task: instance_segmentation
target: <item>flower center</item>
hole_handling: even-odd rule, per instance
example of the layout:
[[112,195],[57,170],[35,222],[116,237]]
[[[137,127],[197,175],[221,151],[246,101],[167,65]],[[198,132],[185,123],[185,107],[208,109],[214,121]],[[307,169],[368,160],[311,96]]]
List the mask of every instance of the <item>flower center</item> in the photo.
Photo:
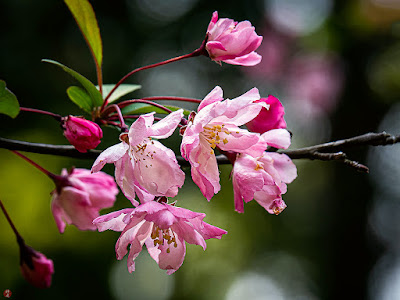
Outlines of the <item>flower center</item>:
[[[216,146],[221,143],[226,144],[228,143],[228,139],[225,137],[226,138],[221,138],[220,133],[224,133],[227,135],[231,134],[228,130],[224,129],[224,125],[223,124],[221,125],[205,126],[203,131],[202,133],[205,138],[209,143],[212,149],[215,149]],[[215,153],[213,152],[215,151],[211,150],[211,154]]]
[[[173,245],[176,249],[177,246],[175,234],[170,228],[166,229],[161,229],[157,226],[154,226],[151,235],[152,240],[153,238],[154,246],[159,245],[164,245],[165,240],[167,244],[170,245],[173,243]],[[168,247],[166,251],[168,253],[170,253],[170,248]]]
[[[146,164],[145,163],[146,168],[152,167],[151,160],[153,160],[156,153],[156,151],[147,149],[149,143],[154,144],[154,140],[153,142],[150,137],[149,139],[144,139],[143,143],[135,145],[130,149],[132,156],[134,159],[136,163],[140,161],[144,161]],[[148,160],[149,162],[146,161]]]

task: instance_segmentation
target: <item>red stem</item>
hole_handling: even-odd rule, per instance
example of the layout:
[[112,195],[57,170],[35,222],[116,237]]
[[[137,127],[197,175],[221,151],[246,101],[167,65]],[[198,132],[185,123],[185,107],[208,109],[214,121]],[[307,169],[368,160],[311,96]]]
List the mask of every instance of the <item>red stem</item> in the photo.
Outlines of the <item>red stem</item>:
[[145,97],[141,99],[146,100],[151,100],[149,101],[161,100],[159,101],[165,100],[182,101],[187,102],[200,103],[202,100],[191,98],[182,97],[168,96],[156,96],[152,97]]
[[10,151],[22,158],[29,163],[38,169],[49,177],[53,180],[54,180],[60,176],[58,176],[50,172],[39,165],[24,155],[17,151],[13,150]]
[[10,217],[4,206],[2,201],[0,199],[0,206],[7,220],[15,234],[17,238],[17,240],[22,238],[18,231],[17,230]]
[[191,53],[173,58],[164,61],[149,65],[134,69],[123,77],[120,80],[113,88],[106,97],[100,111],[103,111],[105,107],[108,103],[108,99],[121,84],[128,78],[132,75],[140,71],[160,66],[170,63],[178,61],[184,59],[198,56],[203,54],[204,51],[201,46],[200,48],[196,50]]
[[37,109],[31,108],[20,107],[20,110],[23,111],[38,113],[51,116],[55,118],[56,120],[61,121],[62,116],[61,115],[46,111]]
[[122,114],[121,110],[119,106],[115,104],[111,105],[110,104],[109,108],[114,108],[115,112],[117,113],[120,124],[121,132],[127,132],[128,130],[128,128],[126,124],[125,123],[124,118]]
[[[161,109],[169,113],[173,112],[172,111],[164,106],[154,102],[146,100],[138,99],[134,99],[130,100],[127,100],[116,104],[119,108],[123,108],[131,104],[136,103],[142,103],[149,104],[156,107]],[[110,106],[106,108],[107,109],[103,112],[103,116],[107,116],[111,109],[111,106]]]

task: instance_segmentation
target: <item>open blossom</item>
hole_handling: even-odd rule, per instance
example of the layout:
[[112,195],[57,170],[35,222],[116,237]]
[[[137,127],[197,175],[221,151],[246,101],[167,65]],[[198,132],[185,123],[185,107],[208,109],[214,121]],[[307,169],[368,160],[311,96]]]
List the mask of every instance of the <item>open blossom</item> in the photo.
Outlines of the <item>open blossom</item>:
[[74,168],[70,174],[66,169],[63,169],[60,177],[56,181],[57,188],[52,192],[52,199],[51,208],[55,221],[60,233],[64,232],[66,224],[72,224],[81,230],[95,230],[96,228],[92,223],[93,219],[99,216],[99,210],[113,206],[119,191],[113,177],[105,173],[101,172],[93,175],[89,170]]
[[198,108],[198,113],[193,118],[189,118],[189,122],[183,134],[181,149],[182,156],[190,162],[192,179],[199,187],[204,196],[209,200],[220,190],[219,176],[219,172],[214,150],[217,147],[222,150],[248,154],[257,156],[262,154],[267,146],[258,133],[253,133],[238,127],[248,122],[258,114],[263,106],[263,103],[255,103],[254,101],[260,99],[258,90],[254,88],[249,91],[238,98],[223,100],[223,91],[218,85],[203,99]]
[[249,21],[236,22],[232,19],[224,18],[218,19],[218,14],[215,10],[213,14],[207,30],[207,41],[205,47],[211,59],[217,62],[223,61],[223,62],[236,65],[252,66],[258,64],[261,60],[261,56],[255,52],[262,42],[262,37],[257,35],[254,28]]
[[54,271],[53,261],[41,253],[26,245],[22,242],[19,242],[20,248],[20,255],[21,259],[20,264],[20,269],[23,276],[29,283],[38,288],[49,288],[51,284],[52,279],[52,275]]
[[173,197],[178,193],[178,189],[183,185],[185,176],[178,164],[174,152],[153,138],[161,139],[169,137],[173,133],[183,116],[183,110],[181,109],[170,114],[160,121],[154,124],[154,113],[142,115],[131,125],[128,134],[124,133],[120,135],[121,143],[115,145],[108,148],[99,155],[92,167],[92,172],[97,172],[102,169],[106,163],[115,163],[115,175],[116,181],[121,188],[126,197],[130,200],[135,207],[139,204],[135,199],[136,194],[143,203],[154,199],[154,196],[162,196]]
[[263,102],[267,104],[270,108],[263,108],[257,116],[252,120],[246,124],[248,129],[253,132],[263,133],[273,129],[278,129],[287,127],[284,117],[285,112],[282,103],[275,97],[270,95],[266,98],[262,98],[257,102]]
[[[270,152],[264,152],[261,156],[255,157],[245,154],[238,155],[233,167],[232,174],[232,178],[234,193],[235,210],[241,213],[244,212],[244,202],[248,202],[254,199],[271,214],[278,214],[286,208],[286,204],[282,199],[282,194],[286,193],[287,189],[287,184],[293,181],[297,176],[297,170],[295,165],[287,155]],[[263,134],[263,138],[267,141],[268,145],[278,148],[287,148],[290,144],[290,135],[285,129],[276,129]]]
[[64,118],[63,119],[62,127],[64,128],[64,135],[67,139],[78,151],[83,153],[87,152],[87,150],[96,148],[99,144],[103,135],[102,131],[99,125],[82,117],[76,117],[71,115]]
[[135,271],[135,260],[141,251],[144,243],[151,257],[155,260],[161,269],[167,270],[167,274],[172,274],[182,265],[186,252],[186,247],[185,242],[202,246],[205,251],[206,247],[205,239],[215,238],[220,239],[222,235],[227,233],[226,231],[217,227],[211,225],[203,221],[205,214],[192,211],[165,203],[160,203],[155,201],[151,201],[140,205],[134,209],[125,209],[104,215],[97,218],[92,222],[98,227],[99,232],[109,229],[122,232],[118,240],[115,247],[117,259],[121,260],[128,252],[127,248],[130,244],[128,259],[128,268],[129,272]]

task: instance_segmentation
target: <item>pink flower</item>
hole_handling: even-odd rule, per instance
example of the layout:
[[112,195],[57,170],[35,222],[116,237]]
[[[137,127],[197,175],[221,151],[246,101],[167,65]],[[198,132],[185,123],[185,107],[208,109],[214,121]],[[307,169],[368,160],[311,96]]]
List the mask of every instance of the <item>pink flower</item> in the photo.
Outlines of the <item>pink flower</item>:
[[261,56],[254,51],[259,47],[262,41],[262,37],[257,35],[254,28],[249,21],[243,21],[238,23],[231,19],[226,18],[218,19],[218,12],[215,11],[213,14],[207,30],[207,41],[205,47],[211,59],[217,62],[223,61],[227,63],[236,65],[253,66],[257,64],[261,61]]
[[128,252],[127,248],[130,244],[130,249],[128,257],[128,268],[129,272],[135,271],[135,260],[141,251],[144,243],[150,255],[157,263],[161,269],[167,270],[167,274],[172,274],[182,265],[186,251],[185,241],[191,244],[199,245],[206,249],[205,239],[215,238],[220,239],[222,235],[227,233],[226,231],[211,225],[203,221],[205,214],[194,212],[165,203],[160,203],[155,201],[151,201],[141,205],[134,209],[125,209],[118,211],[96,218],[93,222],[98,228],[99,232],[109,229],[122,232],[116,244],[116,251],[117,259],[121,260]]
[[23,276],[29,283],[38,288],[49,288],[51,284],[52,279],[52,275],[54,271],[53,261],[41,253],[26,245],[23,241],[21,243],[19,240],[20,250],[20,255],[21,259],[20,264],[20,269]]
[[82,169],[74,169],[69,174],[66,169],[63,169],[60,177],[55,179],[57,187],[52,193],[52,200],[51,207],[54,218],[60,233],[64,232],[66,224],[72,224],[81,230],[95,230],[96,228],[92,223],[93,219],[99,216],[99,210],[113,206],[119,191],[113,177],[102,172],[95,174],[91,174],[90,170]]
[[103,134],[101,129],[98,124],[85,119],[82,117],[76,117],[71,115],[64,118],[63,119],[62,127],[64,128],[64,135],[71,144],[80,152],[87,152],[87,150],[96,148],[101,141]]
[[232,100],[228,99],[223,101],[223,92],[221,88],[217,86],[203,99],[198,108],[198,113],[193,118],[189,118],[189,122],[184,132],[181,147],[181,152],[183,157],[191,163],[191,173],[193,180],[199,187],[204,196],[209,200],[220,190],[218,165],[213,150],[217,147],[224,151],[230,151],[255,155],[261,155],[267,146],[258,133],[252,133],[238,127],[247,123],[258,114],[263,106],[263,103],[253,103],[260,98],[258,90],[254,88],[241,96]]
[[263,133],[270,130],[275,129],[286,128],[286,123],[284,119],[284,108],[280,101],[275,97],[270,95],[266,98],[262,98],[255,102],[263,102],[267,104],[270,108],[263,108],[257,116],[252,120],[246,124],[248,129],[253,132]]
[[153,138],[161,139],[169,137],[173,133],[183,116],[183,110],[179,110],[170,114],[160,121],[154,124],[154,113],[145,114],[140,116],[131,126],[128,133],[121,134],[120,138],[122,142],[106,149],[101,153],[92,166],[92,172],[98,172],[107,163],[115,163],[115,175],[116,181],[121,188],[126,197],[130,200],[135,207],[139,204],[135,199],[136,193],[142,202],[146,202],[151,200],[156,196],[162,196],[173,197],[178,193],[178,189],[183,185],[185,176],[178,164],[174,152]]
[[[238,155],[233,167],[232,174],[232,180],[234,191],[235,210],[240,213],[244,212],[244,202],[248,202],[254,199],[271,214],[278,214],[286,208],[286,204],[282,199],[282,194],[286,193],[287,189],[287,184],[293,181],[297,176],[297,171],[296,167],[288,156],[284,154],[269,152],[264,152],[261,156],[255,157],[245,154]],[[287,148],[290,143],[290,135],[285,129],[275,129],[263,135],[268,144],[278,148]]]

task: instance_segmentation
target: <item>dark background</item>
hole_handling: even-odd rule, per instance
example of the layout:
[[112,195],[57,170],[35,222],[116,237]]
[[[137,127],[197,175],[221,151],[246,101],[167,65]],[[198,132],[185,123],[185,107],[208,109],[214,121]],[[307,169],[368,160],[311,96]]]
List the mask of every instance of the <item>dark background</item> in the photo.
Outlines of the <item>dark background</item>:
[[[191,180],[188,171],[185,185],[177,197],[180,206],[207,213],[206,221],[230,232],[220,240],[209,240],[206,252],[197,246],[188,245],[185,263],[174,275],[166,276],[143,250],[137,261],[135,274],[128,274],[125,260],[118,262],[115,258],[114,247],[118,232],[81,232],[71,225],[62,236],[58,232],[50,211],[50,193],[54,186],[46,177],[7,150],[1,150],[0,197],[27,243],[54,261],[55,271],[51,289],[39,290],[26,283],[20,274],[17,243],[4,218],[0,217],[0,290],[11,289],[14,299],[81,299],[85,298],[112,299],[294,299],[400,299],[398,254],[399,168],[399,146],[354,148],[348,155],[370,167],[369,175],[334,162],[296,161],[299,177],[290,185],[284,199],[289,207],[279,216],[270,215],[256,203],[246,204],[244,214],[234,213],[232,188],[229,176],[231,166],[221,166],[222,191],[208,203]],[[200,46],[213,11],[218,10],[220,16],[239,20],[250,20],[264,40],[258,52],[264,57],[261,65],[249,68],[224,64],[220,66],[202,57],[138,73],[128,81],[143,85],[132,97],[168,95],[202,98],[218,84],[223,88],[226,97],[234,98],[256,86],[262,95],[273,94],[285,104],[288,129],[293,132],[293,148],[349,137],[371,131],[387,130],[399,134],[400,62],[400,5],[395,1],[333,1],[325,0],[303,1],[237,1],[173,1],[127,0],[123,1],[91,1],[97,17],[103,42],[103,71],[105,83],[114,83],[134,68],[191,52]],[[16,95],[21,106],[42,109],[63,115],[83,113],[67,98],[65,90],[75,82],[63,71],[40,60],[46,58],[61,62],[96,82],[95,68],[87,46],[63,1],[4,1],[0,2],[0,77]],[[0,115],[0,132],[2,137],[53,144],[67,144],[57,121],[45,116],[22,112],[15,120]],[[90,168],[93,161],[27,154],[47,169],[55,173],[71,166]],[[118,131],[106,127],[100,150],[118,142]],[[127,207],[129,203],[121,194],[116,203],[116,209]],[[179,149],[179,141],[176,136],[165,143],[174,149]],[[113,166],[104,168],[112,175]]]

